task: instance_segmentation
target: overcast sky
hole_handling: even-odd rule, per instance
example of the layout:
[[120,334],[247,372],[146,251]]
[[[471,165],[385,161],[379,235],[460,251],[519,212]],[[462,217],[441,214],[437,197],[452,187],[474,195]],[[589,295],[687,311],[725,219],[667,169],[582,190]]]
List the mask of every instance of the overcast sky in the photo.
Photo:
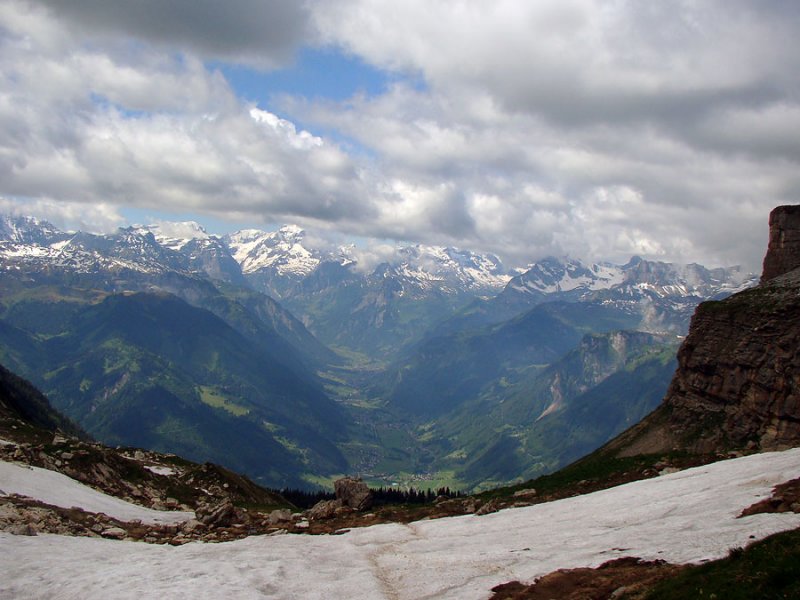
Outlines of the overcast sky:
[[716,265],[741,264],[758,271],[766,246],[768,212],[775,205],[800,202],[800,1],[721,1],[461,0],[309,0],[137,0],[0,0],[0,209],[46,217],[63,226],[100,230],[147,219],[194,218],[214,231],[295,223],[324,234],[451,245],[496,253],[514,266],[551,254],[620,262],[635,254],[655,259]]

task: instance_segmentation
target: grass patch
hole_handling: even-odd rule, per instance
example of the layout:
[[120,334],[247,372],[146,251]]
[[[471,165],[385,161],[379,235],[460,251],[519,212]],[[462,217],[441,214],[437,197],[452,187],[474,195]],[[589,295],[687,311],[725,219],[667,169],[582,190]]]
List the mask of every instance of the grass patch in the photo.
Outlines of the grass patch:
[[200,400],[205,404],[212,407],[223,409],[235,416],[240,417],[249,414],[250,409],[233,402],[213,388],[209,386],[198,386],[198,391],[200,396]]
[[655,475],[654,465],[664,461],[671,465],[686,468],[710,462],[714,458],[701,455],[691,455],[684,453],[677,453],[646,455],[638,455],[631,457],[615,457],[609,455],[602,449],[551,474],[541,476],[523,483],[482,492],[478,496],[486,500],[493,498],[506,498],[523,489],[535,488],[540,498],[551,500],[565,497],[578,493],[587,493],[616,486],[621,484]]
[[330,475],[326,476],[309,473],[306,473],[301,476],[303,480],[312,486],[320,489],[333,490],[335,481],[346,476],[344,473]]
[[800,529],[776,534],[742,549],[732,549],[728,557],[704,565],[691,567],[675,577],[657,584],[646,596],[647,600],[672,600],[678,598],[692,598],[738,600],[800,598]]

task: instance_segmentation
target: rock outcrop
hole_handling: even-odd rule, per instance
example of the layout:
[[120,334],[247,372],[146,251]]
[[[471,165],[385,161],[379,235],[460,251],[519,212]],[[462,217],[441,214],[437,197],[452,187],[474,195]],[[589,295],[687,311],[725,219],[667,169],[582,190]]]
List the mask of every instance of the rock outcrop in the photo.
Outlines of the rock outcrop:
[[770,247],[764,262],[765,268],[761,284],[720,301],[702,303],[695,312],[688,335],[678,353],[678,367],[663,403],[641,423],[624,433],[606,447],[624,456],[682,450],[698,453],[717,453],[738,450],[767,450],[800,445],[800,282],[800,205],[776,208],[771,215]]
[[768,250],[763,263],[762,283],[789,272],[800,267],[800,205],[776,207],[771,213],[769,223],[770,229]]
[[329,519],[355,511],[364,511],[372,507],[373,501],[373,494],[367,485],[359,478],[346,477],[335,481],[334,486],[336,498],[334,499],[320,501],[305,513],[310,520],[320,520]]
[[306,517],[311,520],[331,519],[337,515],[337,511],[341,511],[343,505],[340,499],[333,499],[331,500],[321,500],[305,513]]
[[366,484],[360,479],[345,477],[334,482],[336,498],[341,501],[343,505],[358,511],[367,510],[372,506],[373,501],[373,497],[372,493]]

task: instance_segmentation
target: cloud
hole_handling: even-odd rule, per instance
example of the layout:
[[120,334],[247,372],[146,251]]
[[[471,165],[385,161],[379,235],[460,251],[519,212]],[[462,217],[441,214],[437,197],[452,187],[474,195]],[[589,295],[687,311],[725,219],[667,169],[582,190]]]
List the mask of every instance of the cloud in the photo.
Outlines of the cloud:
[[[624,262],[633,253],[669,260],[759,267],[766,241],[766,214],[776,204],[797,202],[800,195],[800,146],[794,133],[800,125],[800,11],[794,2],[716,1],[661,4],[632,1],[556,0],[479,2],[344,0],[333,2],[267,2],[244,0],[233,9],[211,1],[117,3],[97,0],[0,3],[0,194],[52,211],[54,205],[100,207],[110,223],[120,206],[213,216],[257,223],[296,222],[325,234],[452,245],[492,252],[517,265],[554,253]],[[285,97],[275,106],[254,106],[240,99],[215,64],[230,62],[266,69],[285,64],[299,47],[322,44],[391,73],[387,90],[338,101]]]
[[359,216],[368,217],[370,212],[361,175],[350,157],[335,145],[295,127],[292,123],[238,100],[223,77],[190,55],[176,57],[147,47],[134,55],[109,53],[92,45],[48,43],[55,36],[51,13],[21,4],[4,7],[0,14],[3,23],[0,88],[0,193],[13,197],[92,204],[105,203],[151,209],[168,208],[174,212],[196,212],[265,222],[306,218],[334,222]]
[[304,3],[293,0],[239,0],[233,5],[211,0],[138,0],[134,2],[110,2],[106,0],[41,0],[39,1],[83,36],[108,39],[120,35],[167,49],[193,53],[206,59],[221,60],[267,68],[285,64],[306,37],[308,17]]
[[471,241],[506,256],[545,252],[594,253],[594,257],[617,259],[634,252],[671,260],[736,261],[758,269],[766,238],[766,214],[774,205],[797,201],[799,156],[795,131],[800,102],[800,11],[794,3],[720,2],[656,4],[626,1],[459,2],[387,2],[357,0],[316,4],[313,16],[321,37],[378,66],[423,77],[425,87],[396,85],[381,97],[358,97],[337,105],[299,100],[284,105],[290,114],[346,133],[379,156],[382,172],[414,189],[437,181],[465,197],[473,227]]
[[349,2],[318,3],[313,16],[323,38],[340,45],[378,65],[422,73],[431,88],[452,98],[479,89],[508,110],[534,114],[567,126],[582,126],[595,122],[686,119],[727,102],[768,102],[796,83],[790,67],[799,60],[785,51],[796,46],[797,10],[787,9],[788,14],[760,10],[760,3],[686,2],[666,5],[631,1],[545,0],[529,4],[511,1],[447,3],[416,0],[400,3],[353,0]]
[[120,215],[116,206],[102,203],[88,206],[84,203],[73,203],[50,199],[28,200],[13,199],[0,197],[0,213],[22,216],[29,216],[34,215],[47,221],[64,230],[78,230],[99,233],[113,232],[119,227],[125,224],[124,218]]

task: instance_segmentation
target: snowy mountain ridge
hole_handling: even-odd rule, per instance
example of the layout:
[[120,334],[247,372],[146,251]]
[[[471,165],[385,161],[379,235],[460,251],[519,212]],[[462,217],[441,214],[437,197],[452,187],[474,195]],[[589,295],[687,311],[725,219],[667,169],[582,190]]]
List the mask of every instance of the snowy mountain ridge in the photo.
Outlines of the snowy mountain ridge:
[[47,244],[60,237],[62,238],[69,235],[60,231],[47,221],[42,220],[32,217],[14,217],[7,215],[0,215],[0,240],[23,245],[36,245]]
[[[0,216],[0,257],[5,258],[6,268],[61,268],[84,272],[128,269],[157,273],[175,270],[206,273],[212,277],[242,283],[246,277],[256,287],[280,297],[295,283],[314,273],[323,263],[332,262],[354,271],[359,262],[359,250],[354,245],[342,246],[333,250],[316,248],[309,244],[306,231],[295,225],[286,225],[271,233],[256,229],[246,229],[222,236],[211,234],[196,222],[162,222],[119,229],[116,233],[103,235],[63,232],[48,222],[28,217]],[[757,278],[737,267],[709,269],[697,264],[682,265],[632,258],[627,264],[595,263],[588,264],[576,259],[548,257],[530,265],[525,272],[507,268],[497,256],[449,247],[419,244],[397,248],[392,256],[364,277],[396,280],[398,289],[423,293],[434,290],[449,294],[469,293],[523,297],[565,296],[579,300],[590,294],[613,291],[619,297],[684,298],[688,297],[707,298],[733,293],[754,284]]]
[[[381,277],[395,276],[422,289],[427,289],[436,285],[446,285],[452,288],[467,289],[499,290],[511,279],[498,257],[490,254],[481,254],[455,248],[419,244],[397,248],[395,257],[378,266],[373,274],[380,273]],[[280,277],[301,278],[310,274],[324,261],[353,266],[359,263],[358,249],[353,245],[342,246],[332,251],[310,247],[306,243],[306,231],[294,225],[287,225],[274,232],[269,232],[253,229],[242,230],[228,235],[224,238],[234,258],[240,263],[243,273],[247,275],[263,272],[272,272]]]
[[624,276],[622,269],[618,266],[606,263],[588,265],[584,265],[581,261],[565,257],[561,259],[553,257],[548,257],[529,266],[528,270],[512,279],[509,283],[509,288],[521,293],[529,293],[547,294],[561,292],[569,292],[577,289],[586,291],[610,288],[623,282]]
[[173,270],[186,270],[187,266],[180,254],[158,243],[152,233],[134,228],[121,228],[115,234],[98,235],[81,232],[62,232],[47,222],[29,218],[6,218],[2,222],[3,226],[0,230],[0,255],[3,259],[4,269],[39,271],[55,268],[80,273],[91,273],[128,270],[146,273],[161,273]]
[[219,236],[212,236],[198,223],[194,221],[188,221],[184,222],[163,222],[147,225],[137,225],[133,226],[134,230],[144,235],[148,233],[152,233],[156,240],[163,246],[176,251],[180,251],[184,247],[193,240],[206,240],[212,238],[219,239]]
[[428,278],[470,290],[482,290],[501,289],[510,281],[511,277],[498,257],[491,254],[482,254],[450,247],[444,247],[419,244],[398,249],[398,268],[407,278],[422,281]]
[[603,290],[615,290],[619,293],[631,295],[637,292],[653,294],[659,297],[693,297],[706,298],[722,293],[730,294],[755,284],[758,278],[753,274],[745,272],[739,267],[709,269],[697,264],[684,265],[646,260],[634,256],[626,265],[603,263],[585,264],[577,259],[548,257],[534,264],[525,272],[513,278],[507,288],[518,294],[541,294],[570,293],[582,295]]
[[306,248],[303,244],[305,231],[294,225],[287,225],[274,232],[267,232],[255,229],[246,229],[224,236],[224,240],[230,250],[233,258],[240,264],[243,274],[250,274],[263,270],[273,270],[280,276],[294,276],[301,277],[310,273],[323,261],[323,254],[316,250]]

